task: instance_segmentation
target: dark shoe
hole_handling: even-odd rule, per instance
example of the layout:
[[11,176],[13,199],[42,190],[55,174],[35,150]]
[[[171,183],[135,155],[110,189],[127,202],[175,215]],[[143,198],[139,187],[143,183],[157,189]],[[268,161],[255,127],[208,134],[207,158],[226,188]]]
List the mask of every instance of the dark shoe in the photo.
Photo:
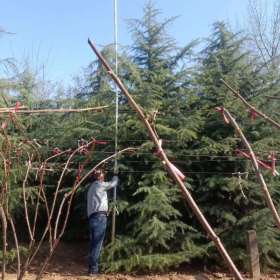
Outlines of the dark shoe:
[[88,275],[90,277],[98,277],[99,273],[95,272],[89,272]]

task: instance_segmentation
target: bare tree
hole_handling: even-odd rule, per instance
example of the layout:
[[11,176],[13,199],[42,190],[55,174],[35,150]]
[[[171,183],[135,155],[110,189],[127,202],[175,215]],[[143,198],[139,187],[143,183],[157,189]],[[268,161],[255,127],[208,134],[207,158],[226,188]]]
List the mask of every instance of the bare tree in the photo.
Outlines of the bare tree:
[[249,35],[251,46],[254,50],[261,58],[266,67],[270,67],[277,68],[280,62],[279,58],[280,54],[280,1],[278,0],[271,1],[265,0],[248,0],[248,11],[249,31]]

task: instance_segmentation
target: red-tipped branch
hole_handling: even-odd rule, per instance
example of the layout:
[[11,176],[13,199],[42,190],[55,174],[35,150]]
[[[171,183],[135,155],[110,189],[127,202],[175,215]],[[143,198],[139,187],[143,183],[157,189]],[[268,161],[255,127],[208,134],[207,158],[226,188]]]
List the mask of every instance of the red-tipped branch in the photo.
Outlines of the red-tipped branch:
[[229,111],[224,108],[224,112],[226,116],[229,120],[232,125],[240,136],[243,143],[246,147],[249,152],[251,161],[253,166],[254,167],[257,178],[259,180],[266,202],[268,207],[271,211],[276,224],[280,231],[280,219],[269,192],[265,181],[260,170],[259,165],[254,152],[250,144],[239,126],[236,121],[229,112]]
[[[91,175],[93,171],[106,162],[116,157],[125,152],[131,151],[135,151],[135,148],[126,148],[106,158],[101,161],[91,169],[78,181],[76,181],[74,185],[70,191],[64,195],[64,197],[60,205],[57,216],[55,224],[54,235],[54,239],[51,250],[50,249],[49,253],[45,259],[41,268],[40,271],[37,276],[36,279],[37,280],[41,279],[43,273],[55,250],[59,243],[61,238],[64,234],[69,217],[72,203],[74,196],[77,190],[86,179]],[[63,207],[68,197],[70,197],[69,199],[65,217],[59,234],[57,235],[58,231],[58,228]]]
[[246,101],[244,97],[241,96],[239,92],[231,87],[227,82],[222,79],[221,80],[226,87],[234,94],[234,96],[241,100],[245,106],[251,110],[251,112],[255,112],[258,116],[260,116],[275,127],[279,129],[280,129],[280,123],[279,123],[259,110],[257,109],[253,106],[247,101]]

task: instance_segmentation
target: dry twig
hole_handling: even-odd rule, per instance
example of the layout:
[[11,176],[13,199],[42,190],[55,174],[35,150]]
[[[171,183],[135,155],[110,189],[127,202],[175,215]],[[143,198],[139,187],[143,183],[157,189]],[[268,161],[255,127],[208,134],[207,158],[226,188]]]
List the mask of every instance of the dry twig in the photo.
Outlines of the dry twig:
[[259,110],[257,109],[244,99],[245,98],[241,96],[239,92],[233,89],[227,82],[222,79],[221,80],[228,89],[233,93],[235,97],[239,98],[243,103],[245,106],[251,110],[253,110],[256,114],[260,116],[270,123],[275,127],[279,129],[280,129],[280,123],[279,123],[268,116]]
[[280,218],[274,205],[273,201],[271,197],[265,181],[260,170],[259,165],[254,152],[250,144],[239,126],[236,121],[232,116],[227,109],[224,108],[224,112],[226,116],[232,125],[240,136],[243,143],[246,147],[248,150],[251,157],[251,161],[253,166],[255,170],[256,175],[261,185],[264,196],[268,207],[271,211],[276,224],[280,231]]
[[98,111],[99,112],[106,108],[110,107],[108,106],[101,106],[97,107],[93,107],[77,109],[62,109],[64,108],[58,109],[46,109],[28,110],[21,110],[21,108],[26,108],[24,107],[19,107],[19,111],[18,109],[15,113],[15,108],[0,108],[0,113],[7,113],[26,114],[33,114],[52,113],[58,113],[77,112]]

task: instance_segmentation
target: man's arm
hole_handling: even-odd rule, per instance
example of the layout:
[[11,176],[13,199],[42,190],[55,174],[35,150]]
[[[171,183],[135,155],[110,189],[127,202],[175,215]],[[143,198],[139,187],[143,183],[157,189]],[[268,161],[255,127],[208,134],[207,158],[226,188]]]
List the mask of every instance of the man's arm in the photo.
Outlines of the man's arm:
[[113,176],[112,180],[109,182],[103,182],[102,184],[102,188],[103,186],[104,190],[108,190],[117,186],[118,182],[119,181],[118,176]]

